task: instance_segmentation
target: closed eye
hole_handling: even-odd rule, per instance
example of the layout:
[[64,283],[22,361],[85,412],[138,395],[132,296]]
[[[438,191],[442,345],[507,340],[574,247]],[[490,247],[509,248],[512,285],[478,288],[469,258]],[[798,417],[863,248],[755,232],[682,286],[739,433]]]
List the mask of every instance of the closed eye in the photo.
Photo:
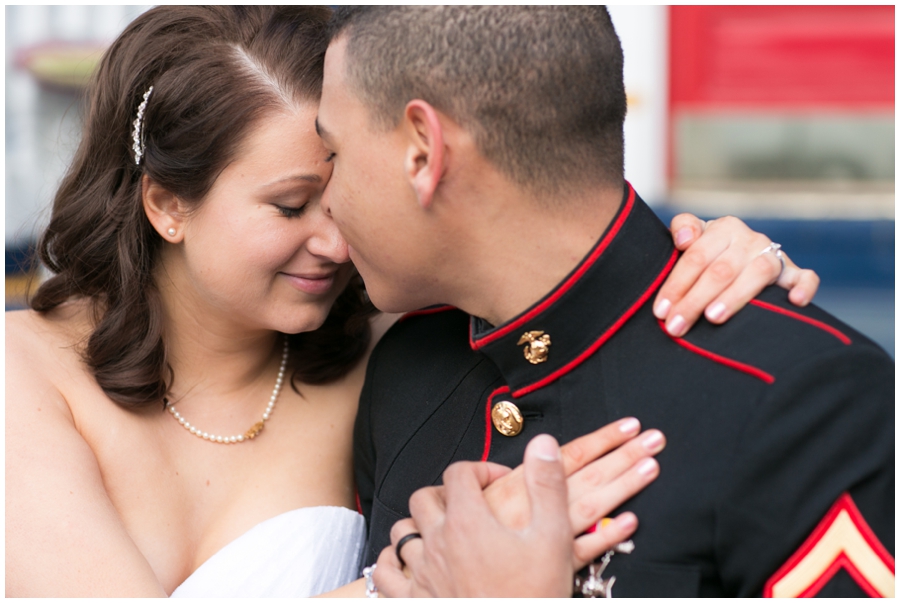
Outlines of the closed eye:
[[330,163],[336,155],[337,154],[333,152],[328,155],[328,156],[325,160],[326,163]]
[[299,217],[303,214],[306,207],[305,203],[304,205],[297,208],[275,205],[279,212],[286,217],[291,218]]

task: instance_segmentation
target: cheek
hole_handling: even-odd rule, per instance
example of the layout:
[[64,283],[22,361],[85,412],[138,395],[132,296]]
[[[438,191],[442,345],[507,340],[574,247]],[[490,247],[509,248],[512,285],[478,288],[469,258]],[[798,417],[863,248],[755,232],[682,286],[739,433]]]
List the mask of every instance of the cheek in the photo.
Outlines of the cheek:
[[309,235],[309,221],[307,217],[289,218],[280,215],[271,207],[260,205],[247,212],[242,220],[233,221],[233,229],[241,246],[251,259],[264,263],[286,261],[302,247]]
[[276,221],[263,228],[257,229],[242,239],[238,252],[244,255],[244,261],[252,263],[257,266],[272,271],[288,262],[301,248],[306,240],[305,233],[292,222],[285,219]]
[[[367,200],[379,195],[388,190],[387,168],[383,158],[374,157],[369,153],[360,156],[349,154],[335,172],[329,185],[335,188],[336,198],[340,203],[341,208],[345,214],[353,212],[365,211],[365,205]],[[352,219],[352,215],[344,218]]]
[[290,259],[301,245],[299,238],[277,219],[252,214],[240,216],[227,215],[205,222],[197,229],[192,241],[187,242],[186,249],[193,270],[214,286],[228,288],[250,281],[270,278],[274,271]]
[[252,216],[243,215],[229,209],[229,205],[216,199],[201,208],[200,213],[191,218],[186,231],[186,244],[190,247],[194,247],[195,251],[204,250],[208,256],[207,260],[211,261],[228,253],[248,238],[248,226],[252,224]]

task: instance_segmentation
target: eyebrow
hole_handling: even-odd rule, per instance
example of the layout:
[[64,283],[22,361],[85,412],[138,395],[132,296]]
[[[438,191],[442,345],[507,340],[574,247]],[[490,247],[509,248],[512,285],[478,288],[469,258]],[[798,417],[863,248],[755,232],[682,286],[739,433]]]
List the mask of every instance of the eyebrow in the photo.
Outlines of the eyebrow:
[[287,182],[298,181],[308,182],[316,184],[323,182],[322,177],[317,174],[304,174],[302,175],[295,175],[282,178],[265,184],[260,188],[266,188]]
[[331,135],[320,123],[317,116],[315,122],[315,127],[316,131],[320,138],[325,139],[330,139]]

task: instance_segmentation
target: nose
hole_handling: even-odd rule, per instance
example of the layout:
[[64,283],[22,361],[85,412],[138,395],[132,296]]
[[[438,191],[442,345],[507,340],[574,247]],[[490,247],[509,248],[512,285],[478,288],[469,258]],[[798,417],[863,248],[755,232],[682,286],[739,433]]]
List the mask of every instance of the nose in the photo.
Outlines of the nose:
[[320,203],[320,211],[317,216],[314,235],[308,240],[307,249],[312,254],[327,259],[334,263],[341,264],[350,261],[347,242],[341,234],[330,214],[325,210],[325,206]]

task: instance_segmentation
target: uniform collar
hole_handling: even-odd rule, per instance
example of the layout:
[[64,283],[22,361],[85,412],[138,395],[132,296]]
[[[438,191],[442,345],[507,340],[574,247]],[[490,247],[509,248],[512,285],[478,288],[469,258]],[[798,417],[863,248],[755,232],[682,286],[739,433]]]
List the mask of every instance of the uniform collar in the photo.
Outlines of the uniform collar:
[[502,372],[514,397],[518,398],[549,384],[575,368],[604,345],[653,294],[671,269],[677,257],[669,232],[627,182],[622,203],[610,225],[589,253],[567,277],[540,301],[514,319],[496,327],[479,318],[472,317],[470,327],[470,346],[490,358]]

